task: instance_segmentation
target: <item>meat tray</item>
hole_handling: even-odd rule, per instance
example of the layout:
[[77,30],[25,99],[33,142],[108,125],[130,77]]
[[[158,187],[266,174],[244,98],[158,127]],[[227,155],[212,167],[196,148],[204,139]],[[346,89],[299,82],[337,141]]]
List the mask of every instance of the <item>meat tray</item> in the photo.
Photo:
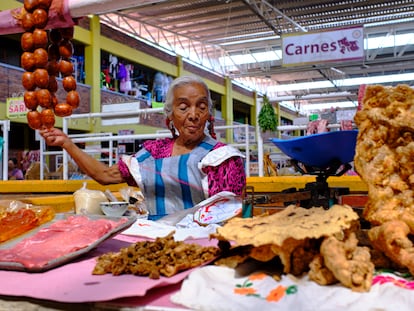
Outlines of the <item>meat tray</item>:
[[72,213],[59,213],[55,215],[54,219],[18,237],[6,242],[0,244],[0,249],[7,249],[12,247],[23,239],[28,238],[36,234],[40,230],[49,226],[53,223],[59,220],[63,220],[70,216],[81,217],[85,216],[92,220],[102,218],[110,220],[118,221],[123,218],[127,218],[127,221],[114,228],[98,239],[86,247],[70,253],[56,259],[51,260],[45,265],[41,267],[37,267],[29,268],[18,262],[10,262],[0,261],[0,269],[7,270],[33,272],[43,272],[59,266],[69,262],[82,255],[87,253],[108,239],[129,228],[135,221],[138,216],[134,213],[130,213],[120,217],[111,217],[100,215],[76,215]]

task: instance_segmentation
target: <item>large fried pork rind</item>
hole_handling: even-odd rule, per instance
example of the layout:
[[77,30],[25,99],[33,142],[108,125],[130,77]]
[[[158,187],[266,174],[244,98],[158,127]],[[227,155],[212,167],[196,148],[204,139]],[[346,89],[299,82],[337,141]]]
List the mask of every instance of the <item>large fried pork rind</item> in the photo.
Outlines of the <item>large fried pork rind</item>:
[[395,87],[367,86],[363,101],[362,109],[356,113],[354,120],[359,130],[357,140],[354,162],[356,170],[368,187],[368,201],[364,210],[364,218],[374,225],[378,225],[390,220],[403,218],[413,230],[414,226],[414,123],[414,90],[407,85],[399,85]]
[[300,207],[294,205],[290,205],[280,212],[265,216],[250,218],[236,218],[232,219],[223,226],[217,229],[218,238],[235,242],[236,245],[246,245],[261,246],[271,244],[281,246],[290,238],[297,240],[303,240],[307,238],[319,238],[325,236],[342,234],[344,230],[350,228],[354,221],[358,221],[358,215],[350,206],[344,205],[334,205],[327,210],[319,207],[315,207],[308,209]]
[[414,114],[414,90],[407,85],[398,85],[394,87],[385,87],[377,85],[367,87],[363,100],[362,109],[356,113],[354,120],[359,130],[354,161],[356,170],[368,187],[368,200],[362,216],[375,227],[369,232],[369,238],[376,251],[381,251],[397,265],[405,267],[414,273],[414,250],[412,244],[411,237],[414,232]]
[[267,261],[279,255],[283,268],[284,273],[293,273],[298,274],[304,270],[308,266],[301,268],[293,265],[292,262],[298,262],[300,256],[304,262],[309,263],[315,254],[315,247],[310,247],[313,240],[328,236],[337,236],[342,239],[345,230],[349,229],[358,219],[358,215],[353,211],[351,207],[344,205],[335,205],[327,210],[317,207],[307,209],[291,205],[280,212],[270,215],[262,216],[251,218],[235,218],[231,220],[222,227],[218,228],[216,238],[220,240],[225,240],[234,242],[234,246],[252,245],[253,247],[250,252],[250,257],[262,261]]

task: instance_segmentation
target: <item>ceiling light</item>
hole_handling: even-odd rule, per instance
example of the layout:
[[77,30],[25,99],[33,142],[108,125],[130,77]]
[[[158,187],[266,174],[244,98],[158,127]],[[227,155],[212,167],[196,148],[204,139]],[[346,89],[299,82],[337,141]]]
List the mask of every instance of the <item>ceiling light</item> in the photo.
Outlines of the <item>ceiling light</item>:
[[392,83],[410,81],[414,80],[414,73],[400,73],[402,74],[397,74],[381,76],[366,77],[356,78],[352,78],[341,80],[337,80],[333,82],[336,84],[342,86],[351,86],[365,84],[371,84]]
[[300,83],[296,83],[280,85],[274,85],[268,87],[268,92],[273,94],[295,91],[315,89],[320,89],[335,88],[339,86],[352,86],[364,84],[383,84],[410,81],[414,80],[414,73],[403,73],[399,74],[381,76],[365,77],[355,78],[341,79],[332,81],[320,81]]

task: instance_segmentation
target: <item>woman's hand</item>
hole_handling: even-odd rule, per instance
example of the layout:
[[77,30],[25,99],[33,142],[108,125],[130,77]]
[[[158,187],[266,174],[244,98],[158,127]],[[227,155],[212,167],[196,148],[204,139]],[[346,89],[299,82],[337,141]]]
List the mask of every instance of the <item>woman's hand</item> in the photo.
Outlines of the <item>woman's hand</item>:
[[40,135],[44,138],[47,145],[52,146],[56,146],[63,147],[64,143],[70,140],[68,136],[60,130],[55,128],[43,128],[39,130]]
[[78,166],[81,171],[98,182],[105,185],[125,182],[117,164],[112,165],[110,167],[89,155],[78,148],[66,134],[59,129],[53,128],[43,128],[39,130],[40,135],[44,138],[47,145],[52,146],[57,146],[65,149]]

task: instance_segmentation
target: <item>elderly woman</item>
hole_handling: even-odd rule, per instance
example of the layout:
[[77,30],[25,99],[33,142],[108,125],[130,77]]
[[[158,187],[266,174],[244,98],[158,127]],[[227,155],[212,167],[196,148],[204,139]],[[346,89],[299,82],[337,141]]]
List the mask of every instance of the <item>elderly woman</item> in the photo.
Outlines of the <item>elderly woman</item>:
[[245,185],[246,179],[243,160],[243,156],[237,149],[215,140],[212,111],[213,107],[209,89],[202,79],[194,76],[182,76],[172,82],[166,96],[164,110],[167,117],[166,123],[172,134],[172,138],[149,140],[143,143],[143,148],[133,156],[122,156],[118,163],[109,167],[103,163],[98,161],[82,151],[61,131],[54,128],[39,131],[48,145],[61,147],[66,150],[83,172],[101,184],[127,183],[132,186],[138,186],[144,195],[151,219],[155,219],[181,210],[190,208],[210,196],[223,191],[230,191],[240,196]]

